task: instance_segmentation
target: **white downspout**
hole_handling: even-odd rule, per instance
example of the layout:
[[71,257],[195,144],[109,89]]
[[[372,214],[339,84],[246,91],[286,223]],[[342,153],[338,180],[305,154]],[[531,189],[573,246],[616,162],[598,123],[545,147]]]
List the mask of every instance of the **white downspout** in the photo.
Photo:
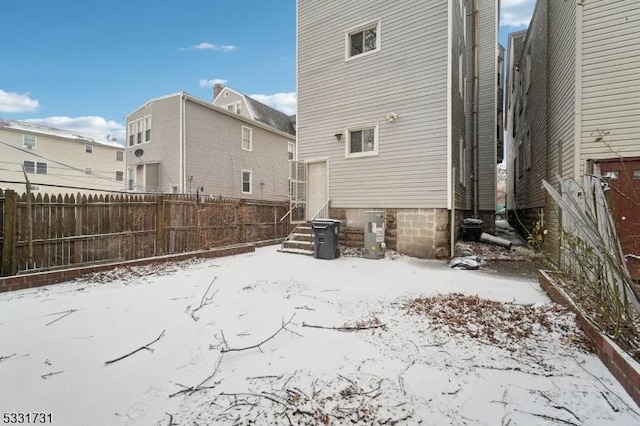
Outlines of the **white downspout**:
[[452,198],[453,196],[451,189],[454,181],[451,169],[452,169],[452,139],[453,141],[452,133],[453,129],[452,122],[452,73],[453,69],[452,64],[453,54],[452,56],[453,39],[453,0],[448,0],[448,31],[447,54],[447,80],[446,84],[447,96],[447,133],[446,137],[447,145],[447,208],[451,211],[454,202]]
[[574,94],[575,98],[574,125],[574,171],[573,175],[574,179],[581,179],[582,171],[581,172],[582,162],[581,144],[582,142],[582,62],[583,40],[583,3],[578,3],[576,7],[576,24],[575,47],[575,73]]
[[185,160],[184,132],[184,121],[185,99],[184,92],[180,96],[180,106],[179,129],[179,179],[180,185],[179,192],[184,193],[186,185]]

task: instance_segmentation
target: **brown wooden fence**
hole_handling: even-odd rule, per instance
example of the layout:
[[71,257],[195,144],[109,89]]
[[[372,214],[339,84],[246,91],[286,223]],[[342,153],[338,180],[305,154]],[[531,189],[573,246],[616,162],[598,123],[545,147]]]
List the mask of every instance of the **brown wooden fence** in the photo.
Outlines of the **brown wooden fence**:
[[[220,198],[200,200],[188,195],[85,195],[31,196],[30,208],[26,194],[19,195],[12,190],[0,191],[0,275],[6,276],[29,270],[43,270],[149,257],[205,249],[233,244],[283,238],[288,234],[289,225],[278,223],[288,209],[288,202],[274,202],[254,200]],[[28,212],[31,208],[31,219]]]

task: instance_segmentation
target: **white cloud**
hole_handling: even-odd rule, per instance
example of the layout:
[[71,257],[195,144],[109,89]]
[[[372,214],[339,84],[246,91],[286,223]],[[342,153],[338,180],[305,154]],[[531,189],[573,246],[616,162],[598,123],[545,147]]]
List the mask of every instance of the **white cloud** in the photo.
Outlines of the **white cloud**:
[[39,101],[31,98],[29,93],[20,94],[11,92],[6,92],[0,89],[0,113],[19,113],[36,111],[39,107]]
[[290,93],[278,93],[270,95],[255,94],[249,96],[252,98],[284,113],[290,115],[295,114],[297,110],[297,95],[294,91]]
[[107,120],[102,117],[94,116],[77,117],[73,118],[61,116],[55,116],[39,119],[28,119],[23,121],[75,132],[89,136],[100,142],[112,142],[112,138],[116,138],[119,143],[124,144],[126,136],[125,126],[113,120]]
[[215,84],[221,84],[223,85],[227,83],[227,80],[223,79],[214,79],[210,80],[202,79],[199,82],[199,86],[203,88],[211,88],[215,86]]
[[237,49],[237,47],[232,45],[215,45],[207,42],[203,42],[196,45],[185,48],[178,49],[183,51],[190,50],[211,50],[216,51],[229,52],[233,51]]
[[537,0],[502,0],[501,4],[500,23],[501,26],[526,27],[528,26]]

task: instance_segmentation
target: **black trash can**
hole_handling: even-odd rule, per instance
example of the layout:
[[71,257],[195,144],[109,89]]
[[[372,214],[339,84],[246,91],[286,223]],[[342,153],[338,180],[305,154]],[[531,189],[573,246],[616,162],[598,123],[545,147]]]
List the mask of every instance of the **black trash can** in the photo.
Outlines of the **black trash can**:
[[468,241],[479,241],[480,237],[482,233],[482,229],[483,221],[479,219],[471,218],[467,218],[462,221],[462,239]]
[[338,238],[340,221],[328,219],[318,219],[311,222],[312,228],[314,235],[314,257],[320,259],[334,259],[340,256],[338,246]]

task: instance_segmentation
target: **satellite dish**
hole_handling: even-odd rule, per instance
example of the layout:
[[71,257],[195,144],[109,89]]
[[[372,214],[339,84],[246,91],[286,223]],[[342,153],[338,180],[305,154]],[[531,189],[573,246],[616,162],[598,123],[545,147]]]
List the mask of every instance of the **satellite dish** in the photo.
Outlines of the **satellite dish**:
[[143,155],[144,152],[143,149],[137,149],[134,151],[134,155],[139,158]]

